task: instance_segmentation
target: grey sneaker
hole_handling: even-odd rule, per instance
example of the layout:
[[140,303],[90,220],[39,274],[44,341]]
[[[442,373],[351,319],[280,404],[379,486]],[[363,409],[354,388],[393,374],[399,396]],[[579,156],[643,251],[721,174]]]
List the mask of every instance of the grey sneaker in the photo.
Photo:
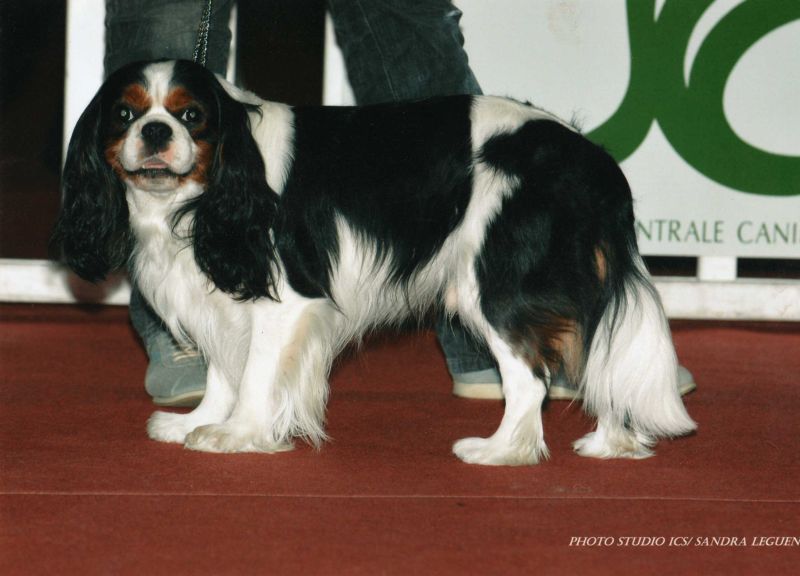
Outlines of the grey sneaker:
[[145,378],[145,388],[152,397],[154,403],[161,406],[184,407],[193,407],[198,405],[204,396],[207,372],[206,366],[200,353],[195,350],[186,350],[180,347],[167,332],[151,335],[148,349],[156,348],[160,353],[148,355],[150,359]]
[[494,368],[452,375],[453,381],[453,394],[458,397],[472,399],[482,399],[503,400],[503,396],[500,373]]
[[[548,397],[552,400],[581,400],[582,396],[577,388],[573,387],[564,379],[562,374],[558,374],[553,380],[548,390]],[[693,376],[684,366],[678,365],[678,389],[681,397],[695,390],[696,386]]]
[[184,407],[193,407],[200,403],[204,394],[207,370],[204,360],[198,351],[181,347],[173,338],[166,327],[144,301],[138,290],[134,290],[131,297],[130,315],[133,326],[143,341],[149,360],[145,381],[145,389],[153,398],[154,403],[161,406]]
[[[499,373],[495,368],[479,371],[453,375],[453,394],[458,397],[474,399],[503,399],[501,379]],[[553,379],[548,389],[548,398],[552,400],[580,400],[582,396],[578,388],[573,386],[559,373]],[[678,389],[682,397],[696,389],[696,384],[692,375],[684,366],[678,366]]]

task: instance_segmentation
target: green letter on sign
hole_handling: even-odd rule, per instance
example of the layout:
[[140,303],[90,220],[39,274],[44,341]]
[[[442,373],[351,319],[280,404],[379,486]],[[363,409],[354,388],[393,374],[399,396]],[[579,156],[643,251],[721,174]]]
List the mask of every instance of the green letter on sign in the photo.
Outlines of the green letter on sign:
[[653,121],[657,121],[670,144],[685,161],[706,176],[725,186],[749,193],[773,196],[791,196],[800,194],[800,157],[769,153],[746,143],[734,133],[723,112],[723,95],[726,82],[737,62],[751,46],[771,31],[800,18],[800,0],[747,0],[730,11],[706,37],[696,56],[687,87],[683,77],[683,65],[690,36],[697,22],[714,0],[667,0],[657,20],[655,16],[655,0],[627,0],[631,58],[630,83],[622,103],[611,118],[587,136],[608,148],[619,162],[633,153],[644,140]]

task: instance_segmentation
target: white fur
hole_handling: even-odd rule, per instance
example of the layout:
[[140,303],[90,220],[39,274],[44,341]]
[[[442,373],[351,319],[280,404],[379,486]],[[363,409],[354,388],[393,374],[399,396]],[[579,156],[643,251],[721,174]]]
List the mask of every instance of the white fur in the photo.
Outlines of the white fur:
[[[678,392],[677,375],[677,361],[671,339],[669,326],[658,296],[653,287],[638,281],[632,281],[626,287],[626,302],[618,318],[612,316],[613,308],[609,307],[601,321],[588,357],[583,386],[585,408],[599,417],[597,429],[575,443],[574,448],[581,455],[603,458],[616,457],[642,458],[653,454],[649,449],[655,442],[655,437],[678,436],[693,431],[697,427],[688,415]],[[647,275],[644,264],[639,260],[640,272]]]
[[280,194],[285,184],[292,159],[292,148],[291,144],[294,133],[292,108],[287,105],[263,100],[255,94],[242,89],[230,83],[218,76],[218,80],[229,95],[238,101],[259,107],[259,112],[250,112],[249,117],[254,138],[264,159],[266,172],[267,182],[271,189]]
[[465,462],[489,465],[510,465],[535,464],[549,455],[544,440],[541,413],[541,405],[546,395],[546,387],[543,381],[534,376],[527,362],[517,356],[495,332],[491,330],[486,342],[497,361],[503,384],[503,392],[506,400],[505,412],[498,429],[490,438],[467,438],[457,441],[453,447],[453,452]]
[[252,132],[264,159],[266,172],[267,183],[274,191],[280,194],[283,190],[288,174],[292,158],[292,150],[291,143],[294,135],[293,120],[293,114],[290,107],[284,104],[262,101],[261,108],[261,115],[251,113]]
[[508,99],[494,96],[481,96],[476,98],[472,112],[472,140],[474,149],[480,149],[487,140],[497,134],[513,132],[527,122],[533,120],[548,120],[557,122],[572,130],[573,128],[557,117],[543,110]]

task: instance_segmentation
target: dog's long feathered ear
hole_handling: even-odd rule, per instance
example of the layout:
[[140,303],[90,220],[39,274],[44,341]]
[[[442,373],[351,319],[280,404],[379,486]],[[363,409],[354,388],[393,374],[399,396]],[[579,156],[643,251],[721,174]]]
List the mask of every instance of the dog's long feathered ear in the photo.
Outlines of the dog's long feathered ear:
[[124,193],[124,185],[105,160],[105,147],[102,123],[103,93],[101,89],[81,116],[71,136],[62,177],[62,205],[51,240],[51,251],[54,256],[61,259],[82,278],[94,282],[104,279],[110,271],[125,265],[131,248],[128,209]]
[[218,109],[219,134],[213,163],[207,181],[206,189],[183,212],[193,212],[193,246],[197,263],[218,288],[240,299],[251,299],[262,297],[279,298],[275,289],[277,278],[276,253],[271,234],[278,210],[278,196],[267,184],[263,158],[251,133],[247,106],[231,98],[215,80],[214,94]]

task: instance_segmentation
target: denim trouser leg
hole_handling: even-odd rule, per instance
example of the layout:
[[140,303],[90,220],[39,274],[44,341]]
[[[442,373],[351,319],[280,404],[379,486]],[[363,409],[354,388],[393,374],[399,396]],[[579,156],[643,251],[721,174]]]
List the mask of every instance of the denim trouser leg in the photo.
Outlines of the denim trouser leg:
[[339,45],[344,55],[349,79],[359,104],[420,99],[438,95],[459,94],[481,94],[481,89],[469,66],[459,25],[461,13],[449,0],[328,0],[328,6],[332,16]]
[[[420,99],[438,95],[459,94],[481,94],[481,89],[469,66],[459,25],[461,13],[449,0],[327,0],[339,44],[343,53],[351,85],[358,104]],[[455,318],[452,322],[443,317],[437,325],[437,336],[444,351],[450,373],[457,374],[494,368],[495,364],[489,352],[470,335]]]
[[[207,0],[106,0],[106,35],[105,70],[107,75],[127,63],[143,60],[164,59],[192,59],[203,11]],[[208,43],[207,67],[217,73],[224,75],[227,65],[231,35],[229,21],[233,0],[213,0]]]

